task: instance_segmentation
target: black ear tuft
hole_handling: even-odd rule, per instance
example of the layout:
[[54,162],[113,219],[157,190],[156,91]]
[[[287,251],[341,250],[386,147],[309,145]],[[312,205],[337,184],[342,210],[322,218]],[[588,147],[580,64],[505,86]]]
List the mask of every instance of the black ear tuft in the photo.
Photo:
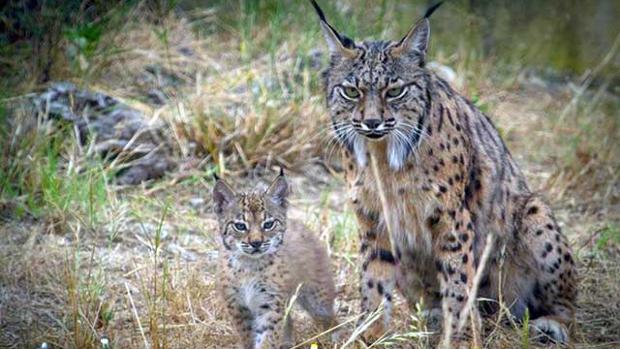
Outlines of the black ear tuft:
[[336,29],[329,24],[323,11],[319,6],[315,0],[310,0],[310,1],[316,12],[321,22],[321,25],[325,38],[332,53],[341,53],[345,55],[350,57],[355,56],[355,52],[353,52],[356,46],[353,40],[345,36],[340,34]]
[[213,173],[213,178],[216,182],[217,181],[220,179],[218,175],[215,173]]
[[326,18],[323,11],[322,10],[316,2],[315,0],[310,0],[317,14],[322,21],[327,22]]
[[353,40],[348,37],[337,32],[327,21],[324,13],[315,0],[310,0],[320,19],[322,21],[334,32],[341,43],[343,47],[351,49],[355,48],[355,44]]
[[285,168],[281,167],[280,168],[279,176],[283,176],[285,175],[284,173],[284,169]]
[[438,8],[443,4],[443,0],[427,8],[423,17],[414,24],[409,31],[391,50],[392,55],[397,56],[408,52],[416,54],[419,58],[419,65],[424,67],[430,34],[430,23],[429,18],[434,12]]
[[346,36],[341,34],[339,34],[342,44],[345,48],[352,49],[356,48],[355,47],[355,44],[353,40]]
[[443,1],[441,1],[437,3],[428,8],[425,13],[424,18],[428,18],[433,14],[436,9],[440,7],[443,3]]

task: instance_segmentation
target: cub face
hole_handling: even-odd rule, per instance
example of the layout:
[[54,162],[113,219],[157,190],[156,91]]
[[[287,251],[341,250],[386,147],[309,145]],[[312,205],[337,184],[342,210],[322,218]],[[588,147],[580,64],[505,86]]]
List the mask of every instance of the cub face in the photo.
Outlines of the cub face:
[[219,228],[223,243],[225,248],[253,258],[276,252],[282,243],[286,229],[286,216],[288,189],[288,185],[282,172],[264,192],[236,192],[221,179],[217,180],[213,190],[213,200],[219,224]]

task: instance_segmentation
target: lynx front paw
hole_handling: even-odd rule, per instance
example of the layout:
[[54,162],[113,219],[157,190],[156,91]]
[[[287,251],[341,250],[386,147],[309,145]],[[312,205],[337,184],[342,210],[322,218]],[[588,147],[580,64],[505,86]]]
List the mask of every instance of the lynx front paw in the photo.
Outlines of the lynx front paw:
[[556,320],[550,318],[542,317],[531,321],[530,326],[530,330],[539,336],[542,341],[552,340],[557,343],[563,344],[567,344],[569,338],[568,331],[566,326]]

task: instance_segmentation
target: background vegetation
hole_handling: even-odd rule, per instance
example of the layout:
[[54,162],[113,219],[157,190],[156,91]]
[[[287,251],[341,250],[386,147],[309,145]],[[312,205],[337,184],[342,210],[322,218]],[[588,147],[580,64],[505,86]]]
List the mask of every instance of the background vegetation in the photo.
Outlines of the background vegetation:
[[[338,312],[343,322],[355,317],[359,302],[357,291],[357,235],[351,213],[346,208],[335,145],[331,141],[321,88],[320,71],[327,62],[318,23],[306,1],[76,1],[22,1],[0,4],[0,222],[0,347],[21,347],[102,348],[106,338],[113,348],[138,348],[230,347],[236,340],[214,293],[217,240],[210,208],[211,173],[218,172],[239,183],[268,181],[277,165],[286,167],[296,188],[291,215],[307,222],[325,241],[335,262],[333,268],[339,289]],[[545,191],[580,259],[581,282],[576,341],[578,347],[614,347],[620,345],[619,294],[620,288],[620,136],[620,4],[616,1],[468,1],[449,1],[432,17],[431,59],[455,71],[454,86],[490,115],[535,187]],[[125,170],[123,161],[99,152],[95,137],[83,139],[72,122],[53,117],[49,110],[33,108],[34,103],[49,86],[66,80],[81,88],[115,98],[160,125],[168,156],[176,166],[163,177],[134,186],[121,185],[115,178]],[[321,3],[335,27],[357,39],[371,38],[398,39],[423,12],[427,1],[349,0]],[[382,344],[398,346],[406,339],[422,347],[434,340],[417,314],[409,315],[402,305],[397,310],[397,325]],[[498,318],[487,325],[487,347],[529,347],[536,343],[518,323],[501,326]],[[317,333],[300,320],[299,343]],[[354,331],[346,327],[345,338]]]

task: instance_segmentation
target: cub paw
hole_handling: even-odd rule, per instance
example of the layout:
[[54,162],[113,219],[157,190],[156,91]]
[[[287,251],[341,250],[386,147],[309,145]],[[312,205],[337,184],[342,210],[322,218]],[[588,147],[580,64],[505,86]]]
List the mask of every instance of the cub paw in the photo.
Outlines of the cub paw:
[[443,318],[443,313],[441,308],[435,308],[423,310],[420,314],[422,318],[426,321],[426,324],[429,330],[434,331],[438,331],[441,329]]
[[365,343],[369,344],[373,343],[381,338],[385,334],[385,330],[383,326],[381,325],[374,325],[364,332],[363,336],[362,336]]

